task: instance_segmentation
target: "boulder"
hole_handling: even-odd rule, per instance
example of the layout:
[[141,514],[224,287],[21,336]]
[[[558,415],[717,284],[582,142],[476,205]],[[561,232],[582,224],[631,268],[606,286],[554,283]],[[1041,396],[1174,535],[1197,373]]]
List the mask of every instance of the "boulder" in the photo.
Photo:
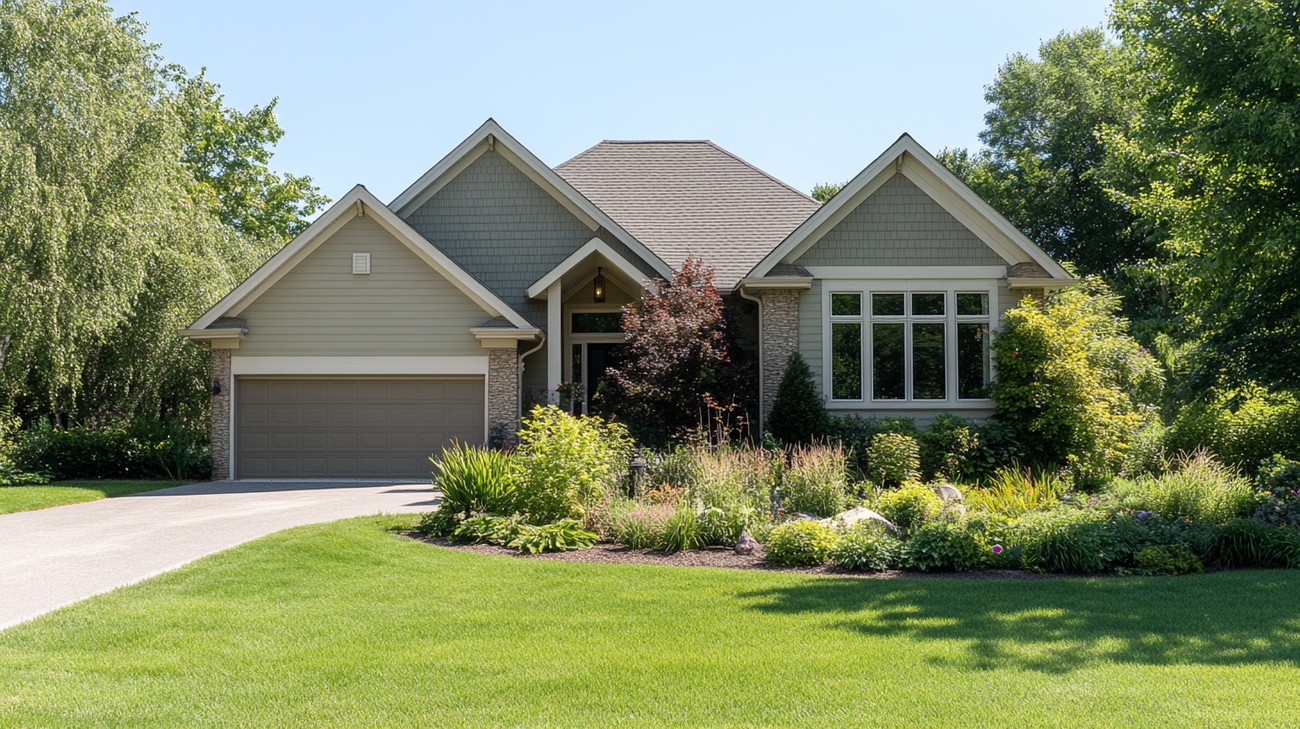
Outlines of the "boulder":
[[734,549],[737,554],[744,555],[752,555],[761,554],[763,549],[762,545],[747,531],[743,531],[737,540],[737,543]]
[[899,534],[898,528],[890,521],[878,513],[865,507],[860,506],[840,513],[832,517],[820,520],[824,524],[829,525],[840,524],[846,528],[852,527],[860,522],[869,521],[879,526],[889,533],[895,535]]
[[931,487],[938,497],[948,503],[957,502],[961,502],[963,499],[962,493],[957,488],[950,484],[946,483],[942,483]]

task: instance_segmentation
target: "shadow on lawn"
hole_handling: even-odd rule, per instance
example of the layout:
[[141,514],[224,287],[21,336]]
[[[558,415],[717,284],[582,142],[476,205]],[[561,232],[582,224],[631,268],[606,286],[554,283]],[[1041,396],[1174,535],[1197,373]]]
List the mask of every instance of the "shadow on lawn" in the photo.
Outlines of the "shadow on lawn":
[[1015,669],[1061,674],[1097,662],[1157,665],[1185,664],[1236,665],[1275,661],[1300,666],[1300,617],[1295,602],[1300,593],[1300,573],[1292,571],[1249,571],[1179,578],[1068,579],[1035,581],[980,579],[811,580],[791,587],[743,593],[751,609],[769,613],[843,615],[833,625],[862,635],[946,642],[957,649],[929,659],[935,663],[974,670]]

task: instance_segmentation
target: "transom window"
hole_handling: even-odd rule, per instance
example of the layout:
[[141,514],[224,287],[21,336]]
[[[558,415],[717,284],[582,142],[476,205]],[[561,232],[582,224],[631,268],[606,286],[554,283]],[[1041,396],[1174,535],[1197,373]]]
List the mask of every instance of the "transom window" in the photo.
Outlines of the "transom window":
[[856,402],[943,402],[986,399],[991,373],[989,352],[990,298],[994,290],[875,290],[865,286],[859,290],[830,291],[829,299],[830,400]]

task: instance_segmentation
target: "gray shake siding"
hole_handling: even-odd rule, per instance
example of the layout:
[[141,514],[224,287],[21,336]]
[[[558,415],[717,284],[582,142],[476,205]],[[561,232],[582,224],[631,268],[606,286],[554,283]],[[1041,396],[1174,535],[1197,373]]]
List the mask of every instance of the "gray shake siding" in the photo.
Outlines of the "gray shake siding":
[[1005,265],[1007,262],[903,175],[897,173],[793,263],[805,266],[844,266]]
[[[406,218],[409,224],[538,327],[546,328],[546,301],[527,299],[527,288],[597,234],[499,153],[487,151]],[[639,258],[610,235],[601,236],[630,261]]]
[[[382,356],[487,355],[470,331],[491,316],[385,230],[372,217],[353,218],[239,315],[245,318],[249,331],[236,356],[302,356],[319,355]],[[353,252],[371,253],[371,275],[351,274]]]
[[[1007,262],[903,175],[897,173],[793,263],[805,266],[1005,266]],[[822,308],[824,281],[817,280],[799,298],[799,350],[812,369],[818,388],[822,388],[824,379],[823,340],[826,334]],[[832,413],[868,417],[909,417],[923,423],[945,410],[941,408],[873,409],[866,403],[860,410],[833,410]],[[1018,302],[1020,294],[1010,291],[1003,282],[999,287],[995,312],[999,316]],[[992,414],[992,410],[962,410],[958,413],[965,417],[985,418]]]

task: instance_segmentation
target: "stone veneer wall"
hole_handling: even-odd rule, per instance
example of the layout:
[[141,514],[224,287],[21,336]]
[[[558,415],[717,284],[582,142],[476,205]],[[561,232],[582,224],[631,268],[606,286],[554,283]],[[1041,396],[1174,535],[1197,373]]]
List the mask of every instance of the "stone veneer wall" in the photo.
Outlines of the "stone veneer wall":
[[799,329],[799,315],[798,302],[801,291],[796,289],[763,290],[761,316],[761,398],[762,414],[765,421],[770,412],[790,355],[798,349]]
[[488,413],[489,443],[493,445],[513,444],[519,425],[519,393],[520,387],[518,357],[518,351],[516,345],[505,348],[489,348],[488,395]]
[[221,392],[211,396],[210,442],[212,469],[212,479],[219,480],[233,478],[230,459],[230,409],[232,385],[231,370],[231,349],[211,349],[211,366],[213,380],[220,384]]

